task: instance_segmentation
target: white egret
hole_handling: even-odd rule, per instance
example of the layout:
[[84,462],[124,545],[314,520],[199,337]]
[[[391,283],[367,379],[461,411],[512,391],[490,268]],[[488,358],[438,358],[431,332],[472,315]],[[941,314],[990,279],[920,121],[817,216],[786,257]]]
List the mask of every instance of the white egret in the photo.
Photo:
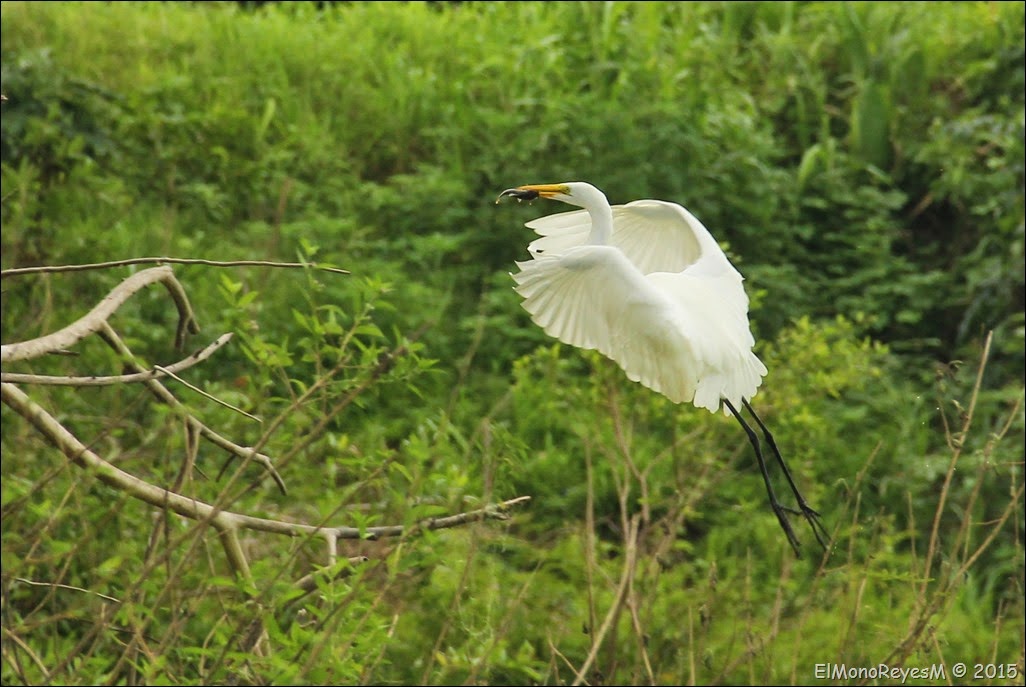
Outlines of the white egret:
[[[516,263],[520,271],[512,277],[533,321],[558,340],[580,348],[597,350],[617,363],[630,378],[678,403],[692,402],[698,407],[735,416],[753,446],[772,508],[794,551],[800,555],[799,543],[786,514],[800,514],[808,521],[819,543],[826,549],[828,536],[815,511],[801,495],[768,429],[749,403],[768,370],[752,350],[754,342],[748,323],[748,299],[739,274],[709,232],[691,213],[678,204],[656,200],[641,200],[611,207],[602,191],[587,183],[569,182],[554,184],[525,185],[503,191],[496,202],[506,197],[529,201],[539,197],[561,201],[584,209],[547,216],[527,223],[540,237],[528,245],[532,260]],[[756,422],[796,498],[798,509],[782,506],[775,495],[758,437],[739,412],[740,407],[747,409]]]

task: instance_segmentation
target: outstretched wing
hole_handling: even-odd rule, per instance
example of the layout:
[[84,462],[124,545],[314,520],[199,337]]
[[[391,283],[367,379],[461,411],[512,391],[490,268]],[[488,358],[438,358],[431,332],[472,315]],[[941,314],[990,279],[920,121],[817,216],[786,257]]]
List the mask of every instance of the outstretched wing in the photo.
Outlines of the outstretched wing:
[[584,245],[569,248],[560,255],[540,253],[534,260],[516,263],[521,271],[513,276],[525,308],[546,333],[570,345],[598,351],[615,361],[633,381],[639,382],[677,402],[689,402],[716,412],[725,396],[738,408],[742,398],[751,399],[767,370],[751,350],[754,343],[747,322],[747,299],[739,275],[725,259],[718,269],[712,269],[718,261],[706,262],[675,273],[659,272],[643,275],[621,249],[613,246]]
[[594,349],[618,363],[631,380],[639,382],[677,402],[692,401],[698,381],[699,360],[677,309],[669,298],[634,267],[621,251],[612,246],[588,246],[573,247],[561,256],[540,255],[534,260],[517,263],[521,271],[513,276],[525,308],[546,333],[568,344],[587,349]]
[[[715,241],[701,223],[689,212],[678,204],[655,200],[639,200],[623,205],[613,206],[613,232],[609,244],[620,249],[642,274],[657,272],[681,272],[707,255],[722,253]],[[528,246],[533,257],[545,255],[562,255],[572,248],[587,245],[591,226],[590,217],[585,209],[546,216],[525,224],[541,236]]]

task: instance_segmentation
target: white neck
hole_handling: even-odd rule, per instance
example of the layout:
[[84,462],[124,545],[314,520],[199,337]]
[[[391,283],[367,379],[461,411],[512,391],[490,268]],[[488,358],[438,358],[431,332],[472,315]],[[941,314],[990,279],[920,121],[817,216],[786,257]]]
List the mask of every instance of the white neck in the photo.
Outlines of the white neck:
[[591,230],[589,238],[589,243],[593,245],[606,245],[609,243],[613,227],[613,222],[612,211],[610,207],[606,202],[600,205],[596,204],[591,204],[587,209],[591,219]]

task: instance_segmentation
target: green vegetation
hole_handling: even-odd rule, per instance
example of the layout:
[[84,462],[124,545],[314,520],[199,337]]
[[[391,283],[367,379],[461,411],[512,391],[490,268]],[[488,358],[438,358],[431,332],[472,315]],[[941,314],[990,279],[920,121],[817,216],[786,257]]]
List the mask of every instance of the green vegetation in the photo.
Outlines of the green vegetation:
[[[392,3],[282,4],[5,2],[2,6],[2,268],[68,265],[144,257],[318,262],[350,271],[173,265],[202,327],[189,352],[230,331],[233,342],[181,377],[263,423],[167,381],[189,412],[237,443],[262,445],[289,488],[285,496],[265,473],[186,433],[183,409],[157,403],[138,385],[78,388],[16,385],[103,458],[146,481],[237,512],[292,522],[355,526],[407,525],[403,537],[340,541],[338,563],[304,596],[294,583],[329,561],[321,539],[248,532],[242,539],[252,576],[235,577],[212,527],[146,506],[66,459],[5,403],[2,419],[3,684],[562,684],[659,684],[853,683],[836,675],[817,681],[816,665],[946,667],[946,675],[908,679],[906,684],[949,684],[955,662],[989,665],[972,684],[1022,684],[1024,672],[1024,181],[1024,3]],[[825,561],[798,519],[806,556],[795,560],[771,512],[748,444],[732,419],[665,402],[599,356],[556,345],[526,318],[507,274],[530,240],[523,221],[565,207],[493,204],[504,187],[579,179],[599,185],[614,203],[655,197],[683,203],[712,230],[747,279],[758,349],[770,372],[754,401],[836,541]],[[136,267],[3,277],[3,343],[29,340],[80,318]],[[145,366],[173,362],[174,310],[160,287],[133,296],[111,321]],[[4,365],[4,374],[120,375],[124,357],[91,338],[66,355]],[[416,523],[525,495],[532,499],[500,519],[429,531]],[[247,640],[256,620],[264,626],[266,651]]]

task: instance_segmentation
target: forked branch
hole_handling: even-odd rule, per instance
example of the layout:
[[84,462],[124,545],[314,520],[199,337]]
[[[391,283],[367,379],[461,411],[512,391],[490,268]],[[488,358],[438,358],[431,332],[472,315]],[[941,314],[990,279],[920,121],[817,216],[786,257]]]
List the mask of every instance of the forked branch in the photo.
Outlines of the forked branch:
[[[220,532],[232,532],[244,529],[294,536],[321,536],[332,539],[371,539],[400,536],[409,532],[410,528],[400,525],[359,528],[344,526],[317,526],[256,517],[218,509],[206,503],[151,484],[124,471],[103,459],[80,441],[58,421],[17,387],[9,383],[1,383],[2,401],[31,424],[69,459],[94,474],[103,482],[157,508],[166,508],[186,518],[209,521]],[[443,517],[427,518],[412,526],[414,530],[437,530],[489,519],[507,520],[511,509],[530,500],[530,496],[521,496],[500,503],[465,512]]]
[[135,293],[153,283],[163,283],[168,290],[179,312],[179,320],[175,340],[176,349],[182,348],[187,333],[198,333],[199,328],[184,289],[175,277],[170,267],[164,266],[144,270],[125,279],[86,315],[61,330],[32,340],[0,346],[0,363],[31,359],[66,350],[79,341],[99,331],[112,315]]

